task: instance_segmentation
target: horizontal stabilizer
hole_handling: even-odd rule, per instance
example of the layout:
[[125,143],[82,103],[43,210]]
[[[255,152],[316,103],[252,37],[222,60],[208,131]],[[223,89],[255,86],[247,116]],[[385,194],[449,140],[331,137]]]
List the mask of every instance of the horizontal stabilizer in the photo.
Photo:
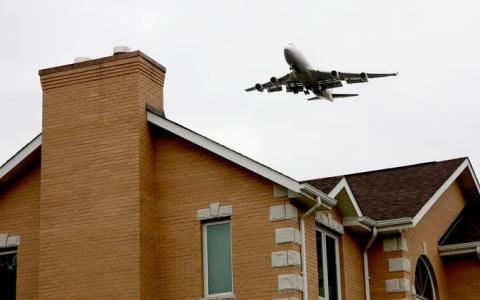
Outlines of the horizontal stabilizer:
[[332,98],[343,98],[352,97],[359,96],[359,94],[332,94]]

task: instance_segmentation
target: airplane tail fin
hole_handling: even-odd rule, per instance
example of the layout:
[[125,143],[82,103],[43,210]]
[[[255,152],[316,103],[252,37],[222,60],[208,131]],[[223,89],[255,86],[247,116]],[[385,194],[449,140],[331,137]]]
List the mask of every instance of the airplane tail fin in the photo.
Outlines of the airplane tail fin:
[[332,98],[341,98],[352,97],[359,96],[359,94],[332,94]]

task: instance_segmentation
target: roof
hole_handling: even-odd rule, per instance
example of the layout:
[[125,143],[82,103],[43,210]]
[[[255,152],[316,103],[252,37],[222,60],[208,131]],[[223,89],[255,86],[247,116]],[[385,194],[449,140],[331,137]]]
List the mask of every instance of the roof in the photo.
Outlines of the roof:
[[480,242],[480,204],[477,202],[469,202],[463,210],[457,219],[451,226],[445,235],[440,241],[440,245],[448,245],[461,244],[475,242]]
[[468,158],[458,158],[437,162],[432,162],[393,168],[319,179],[307,180],[305,182],[310,184],[326,193],[330,193],[333,190],[344,176],[352,192],[364,215],[375,220],[384,220],[404,218],[414,218],[452,175]]

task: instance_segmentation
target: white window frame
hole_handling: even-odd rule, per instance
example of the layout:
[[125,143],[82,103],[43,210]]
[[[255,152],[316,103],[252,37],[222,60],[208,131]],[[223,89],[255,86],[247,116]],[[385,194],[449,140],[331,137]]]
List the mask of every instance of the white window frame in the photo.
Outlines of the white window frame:
[[[431,271],[431,263],[422,256],[420,256],[417,261],[417,266],[419,261],[424,265],[426,270],[427,270],[428,276],[429,281],[432,288],[433,299],[431,300],[435,300],[437,299],[436,295],[436,291],[434,281],[433,279],[434,277]],[[427,299],[417,294],[416,295],[416,291],[414,295],[415,299],[422,300]],[[416,275],[415,273],[414,282],[414,286],[416,286]]]
[[337,282],[338,300],[342,299],[341,283],[340,268],[340,259],[339,244],[338,235],[332,233],[328,230],[322,227],[317,225],[315,230],[322,233],[322,253],[323,269],[323,273],[325,292],[325,298],[319,295],[318,298],[320,300],[325,300],[329,299],[328,278],[328,264],[326,250],[326,236],[331,237],[335,242],[336,270],[337,278]]
[[13,250],[3,251],[0,250],[0,256],[4,255],[13,254],[18,252],[17,249],[11,249]]
[[[222,220],[224,221],[208,222],[203,223],[203,254],[204,290],[205,296],[206,298],[213,297],[229,296],[234,295],[233,288],[233,270],[232,241],[232,237],[231,220]],[[230,249],[231,265],[232,291],[223,293],[210,294],[208,290],[208,245],[207,240],[208,236],[207,233],[207,227],[214,225],[224,224],[226,223],[230,224],[229,229],[230,227]]]

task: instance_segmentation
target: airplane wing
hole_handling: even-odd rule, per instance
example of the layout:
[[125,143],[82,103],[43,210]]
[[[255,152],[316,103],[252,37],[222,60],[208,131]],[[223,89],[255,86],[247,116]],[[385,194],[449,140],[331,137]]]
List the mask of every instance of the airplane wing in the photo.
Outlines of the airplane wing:
[[331,71],[323,71],[311,70],[319,84],[324,88],[330,88],[341,87],[341,81],[346,81],[347,84],[368,82],[368,78],[378,78],[392,76],[397,76],[399,73],[354,73]]
[[248,92],[256,90],[262,92],[266,89],[269,92],[276,92],[282,90],[282,86],[286,86],[287,92],[303,91],[303,86],[301,82],[297,80],[295,76],[291,73],[288,74],[279,78],[273,77],[270,80],[270,81],[262,84],[258,83],[254,86],[244,90]]
[[359,73],[353,73],[339,72],[339,76],[341,80],[343,80],[347,82],[347,84],[358,83],[368,82],[369,77],[370,78],[377,78],[393,76],[397,76],[399,74],[397,73],[363,73],[365,72]]

